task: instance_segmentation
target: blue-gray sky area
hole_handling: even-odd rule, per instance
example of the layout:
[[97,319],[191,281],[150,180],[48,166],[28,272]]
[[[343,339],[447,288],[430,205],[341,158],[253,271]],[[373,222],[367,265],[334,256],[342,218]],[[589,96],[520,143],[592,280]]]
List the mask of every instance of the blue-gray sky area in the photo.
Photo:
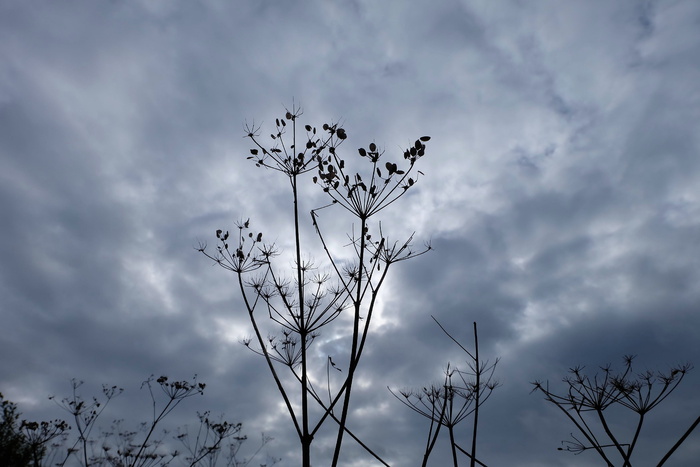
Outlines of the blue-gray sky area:
[[[253,334],[233,277],[195,251],[200,241],[215,243],[215,229],[234,230],[236,220],[247,219],[287,253],[292,248],[290,187],[282,175],[254,167],[244,124],[260,125],[264,136],[291,105],[303,106],[302,124],[341,123],[349,136],[339,150],[350,161],[372,141],[395,159],[420,136],[431,135],[426,154],[417,164],[423,175],[407,195],[380,215],[384,232],[397,240],[414,232],[417,247],[430,240],[433,252],[392,266],[358,373],[348,425],[393,467],[419,466],[429,423],[400,404],[385,388],[416,388],[439,382],[447,363],[464,367],[465,357],[431,320],[432,314],[467,347],[473,345],[472,322],[478,322],[481,357],[500,360],[495,376],[501,384],[480,411],[479,458],[489,466],[601,466],[592,451],[577,456],[556,450],[575,428],[531,388],[535,379],[565,391],[561,378],[576,364],[592,371],[608,362],[620,368],[624,354],[636,354],[635,369],[666,369],[677,363],[700,363],[700,7],[695,0],[552,1],[229,1],[87,0],[70,2],[1,0],[0,17],[0,391],[29,418],[67,417],[46,396],[70,394],[70,378],[85,380],[84,395],[97,393],[102,382],[126,388],[102,419],[122,418],[133,424],[148,419],[148,394],[139,384],[151,374],[186,380],[196,373],[207,385],[204,396],[184,402],[168,419],[173,425],[196,422],[196,411],[208,410],[243,423],[252,449],[262,431],[275,438],[265,448],[285,466],[300,465],[296,434],[263,360],[239,342]],[[663,404],[649,414],[636,457],[658,459],[700,414],[700,370],[696,369]],[[307,213],[328,201],[308,177],[302,187],[302,237],[319,267],[327,266]],[[347,320],[339,319],[320,339],[316,355],[322,360],[348,338]],[[675,454],[672,466],[691,467],[700,459],[700,432],[695,432]],[[341,249],[354,225],[346,216],[327,212],[322,219]],[[313,465],[327,465],[336,431],[329,425],[314,439]],[[377,465],[347,438],[342,466]],[[447,439],[438,441],[431,465],[449,465]],[[467,423],[457,432],[466,446],[471,432]]]

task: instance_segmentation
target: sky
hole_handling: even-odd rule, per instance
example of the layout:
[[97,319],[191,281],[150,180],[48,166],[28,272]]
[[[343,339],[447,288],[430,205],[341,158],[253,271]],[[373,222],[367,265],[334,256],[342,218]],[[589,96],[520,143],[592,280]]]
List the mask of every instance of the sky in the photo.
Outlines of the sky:
[[[67,417],[47,396],[68,397],[71,377],[86,381],[80,391],[88,399],[105,383],[126,389],[102,415],[102,423],[121,418],[134,425],[149,418],[149,398],[141,383],[152,374],[206,382],[205,395],[185,401],[167,420],[173,426],[196,423],[196,412],[206,410],[243,423],[251,453],[263,432],[275,439],[263,449],[285,466],[300,465],[296,435],[263,360],[239,342],[253,334],[232,276],[195,251],[200,242],[215,243],[215,229],[231,230],[244,218],[285,252],[292,250],[290,186],[280,174],[254,167],[244,125],[260,125],[265,136],[289,107],[301,105],[303,124],[341,123],[349,136],[340,149],[348,161],[372,141],[397,161],[417,137],[430,136],[426,155],[416,165],[424,174],[404,198],[381,214],[382,225],[393,239],[415,234],[416,246],[431,242],[433,252],[392,267],[360,366],[349,425],[394,467],[420,465],[428,422],[403,406],[385,389],[417,388],[440,381],[447,364],[465,367],[465,357],[431,320],[433,315],[465,346],[473,348],[472,323],[478,322],[481,357],[499,362],[494,377],[501,383],[480,412],[479,457],[488,466],[600,466],[594,453],[575,455],[556,450],[575,428],[539,394],[530,394],[535,379],[565,391],[562,379],[577,364],[592,372],[608,363],[620,369],[623,355],[636,354],[635,370],[662,369],[688,362],[700,365],[700,70],[700,4],[692,0],[640,0],[569,2],[503,0],[373,1],[78,0],[71,2],[0,0],[0,391],[29,418]],[[663,404],[649,414],[637,459],[659,459],[700,413],[700,370],[695,369]],[[326,267],[307,212],[328,202],[308,178],[302,190],[302,234],[309,258]],[[317,356],[323,361],[347,335],[347,321],[340,320],[320,338]],[[691,467],[700,456],[700,432],[695,432],[672,458],[674,466]],[[327,465],[335,432],[330,426],[314,440],[313,465]],[[354,224],[339,212],[323,219],[341,246]],[[349,440],[343,452],[343,466],[377,465]],[[440,440],[430,465],[448,465],[448,444]],[[466,446],[471,432],[467,422],[458,433]]]

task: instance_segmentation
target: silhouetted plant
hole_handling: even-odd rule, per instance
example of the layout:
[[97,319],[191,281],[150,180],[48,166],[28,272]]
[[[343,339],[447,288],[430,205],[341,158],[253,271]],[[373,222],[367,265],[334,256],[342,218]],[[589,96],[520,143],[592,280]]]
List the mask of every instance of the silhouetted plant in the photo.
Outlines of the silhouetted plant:
[[[197,381],[196,375],[191,381],[171,381],[165,376],[157,377],[152,376],[143,382],[141,387],[148,390],[152,406],[152,414],[150,422],[141,422],[135,430],[125,425],[124,420],[114,420],[109,430],[102,430],[99,436],[92,435],[98,419],[110,401],[124,390],[115,386],[102,386],[103,397],[87,401],[78,393],[83,381],[71,380],[72,395],[56,403],[74,418],[77,438],[66,450],[63,460],[51,465],[61,466],[76,462],[85,466],[108,465],[116,467],[140,467],[167,466],[177,459],[178,463],[191,467],[197,465],[214,466],[218,463],[234,467],[247,466],[258,453],[272,438],[264,437],[261,445],[253,455],[246,459],[240,459],[236,457],[246,437],[240,434],[242,425],[222,420],[216,421],[210,419],[209,413],[199,414],[200,428],[192,438],[186,428],[182,428],[176,438],[188,451],[184,454],[167,445],[165,440],[169,432],[164,429],[156,435],[157,429],[162,426],[163,421],[182,401],[193,396],[203,394],[205,384]],[[44,444],[68,428],[67,424],[57,422],[23,423],[27,440],[31,442],[35,438]],[[273,465],[277,460],[269,457],[267,465]],[[225,447],[227,451],[220,462],[220,454]],[[156,384],[161,391],[154,391]],[[33,439],[31,433],[37,434]]]
[[[263,447],[264,447],[274,439],[264,433],[261,433],[260,442],[257,449],[249,456],[242,457],[239,451],[240,451],[242,445],[248,438],[244,436],[239,438],[234,438],[234,440],[228,443],[228,447],[226,455],[225,467],[246,467],[259,455]],[[268,453],[265,457],[265,461],[259,464],[260,467],[270,467],[281,461],[281,459],[273,457]]]
[[[190,433],[188,427],[180,428],[178,434],[175,438],[180,441],[187,451],[183,459],[191,466],[203,464],[212,467],[218,465],[223,453],[224,465],[232,467],[246,467],[256,458],[261,451],[273,438],[262,434],[260,443],[255,452],[247,457],[241,457],[240,449],[248,437],[242,434],[242,424],[225,421],[222,416],[218,421],[213,421],[210,417],[210,411],[198,415],[200,423],[196,432]],[[271,466],[280,461],[269,456],[263,466]]]
[[[54,449],[62,445],[65,440],[65,436],[70,427],[64,420],[55,419],[57,420],[43,421],[39,422],[22,420],[20,430],[29,446],[32,454],[32,465],[37,466],[41,466],[48,448]],[[46,466],[52,463],[47,461]],[[52,444],[48,443],[55,442]]]
[[179,430],[179,434],[176,437],[188,451],[184,459],[194,464],[209,456],[209,462],[213,465],[215,465],[222,450],[222,445],[225,440],[233,439],[242,442],[246,438],[240,435],[242,424],[240,423],[233,424],[223,420],[215,422],[210,419],[210,412],[201,413],[197,413],[200,423],[197,432],[191,435],[187,427]]
[[[390,392],[401,402],[415,412],[430,420],[430,425],[423,457],[422,466],[426,466],[443,425],[448,431],[451,453],[454,466],[458,466],[457,450],[469,457],[471,467],[478,465],[485,466],[476,456],[479,408],[491,395],[493,391],[499,384],[493,377],[499,359],[492,364],[480,360],[477,327],[476,323],[473,324],[474,340],[474,354],[460,343],[433,317],[442,331],[466,353],[469,358],[466,363],[469,370],[462,370],[447,363],[443,383],[424,387],[419,390],[401,390],[396,393],[389,388]],[[468,452],[456,442],[455,427],[472,414],[473,416],[471,447]]]
[[[584,437],[586,441],[581,441],[572,434],[573,441],[563,441],[560,450],[579,454],[588,450],[595,450],[608,466],[615,465],[612,459],[615,452],[621,458],[623,467],[632,467],[631,458],[640,436],[647,414],[661,403],[675,390],[691,368],[689,364],[672,367],[667,373],[647,371],[633,374],[632,367],[634,356],[624,356],[624,369],[616,374],[609,365],[601,367],[601,373],[590,376],[583,373],[583,366],[569,369],[570,375],[562,379],[568,387],[565,394],[557,394],[549,389],[549,385],[535,380],[533,392],[541,392],[546,399],[562,411]],[[609,407],[618,407],[623,408],[634,414],[635,421],[630,435],[625,439],[618,433],[613,433],[613,428],[607,416]],[[663,465],[696,427],[700,421],[699,416],[656,465]]]
[[[79,453],[82,457],[82,463],[88,467],[90,460],[88,453],[88,442],[96,421],[112,399],[122,393],[123,389],[116,386],[111,387],[103,385],[102,390],[104,397],[103,403],[94,396],[90,402],[85,401],[79,394],[78,389],[84,382],[73,379],[71,381],[72,391],[72,395],[56,403],[70,414],[73,418],[78,436],[73,445],[67,449],[65,459],[57,465],[64,465],[71,456]],[[49,399],[55,401],[55,397],[50,395]]]
[[[416,161],[424,155],[429,136],[419,138],[403,155],[405,166],[389,161],[385,162],[376,144],[358,150],[359,155],[371,166],[367,172],[351,172],[346,160],[339,156],[338,148],[347,137],[345,130],[337,124],[324,124],[321,130],[306,124],[304,137],[298,135],[297,121],[302,112],[296,106],[275,122],[271,147],[261,142],[256,125],[246,126],[246,135],[255,144],[249,157],[255,164],[283,174],[290,183],[293,208],[294,267],[292,279],[285,279],[273,265],[273,258],[278,255],[275,245],[263,243],[263,234],[251,231],[249,220],[237,224],[238,232],[232,237],[222,229],[215,231],[218,243],[215,253],[208,253],[206,244],[201,244],[198,249],[217,264],[237,275],[239,288],[254,332],[254,338],[245,340],[244,344],[264,357],[296,430],[302,450],[302,467],[311,464],[311,445],[315,435],[328,418],[336,420],[338,427],[332,465],[337,465],[345,432],[358,441],[347,426],[353,381],[364,347],[380,289],[392,264],[423,254],[431,247],[415,252],[411,247],[412,235],[404,242],[392,242],[384,234],[381,224],[369,225],[374,216],[398,200],[418,179],[419,172],[414,170]],[[330,367],[335,368],[337,379],[341,369],[327,355],[327,391],[320,392],[311,382],[310,348],[325,327],[329,326],[346,310],[353,315],[346,365],[337,388],[331,389]],[[299,190],[300,176],[315,171],[312,179],[331,199],[330,204],[311,210],[311,220],[330,265],[331,274],[320,273],[312,261],[302,257]],[[339,205],[359,225],[348,235],[353,261],[343,260],[343,255],[332,248],[319,222],[320,211]],[[295,409],[291,390],[283,382],[276,365],[288,367],[299,386],[300,410]],[[282,328],[280,337],[263,336],[260,309],[265,310],[267,318]],[[310,398],[322,408],[317,419],[311,419]],[[287,134],[288,124],[291,128],[291,143]],[[378,458],[365,444],[360,444]]]

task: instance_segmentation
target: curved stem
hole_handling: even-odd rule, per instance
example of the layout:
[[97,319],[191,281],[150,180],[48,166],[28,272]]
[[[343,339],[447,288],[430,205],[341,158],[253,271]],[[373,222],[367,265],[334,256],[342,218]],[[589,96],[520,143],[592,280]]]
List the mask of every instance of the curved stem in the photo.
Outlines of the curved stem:
[[297,420],[296,415],[287,394],[286,390],[282,384],[274,367],[272,359],[268,351],[263,338],[261,334],[256,320],[253,314],[253,310],[248,299],[242,277],[242,274],[238,273],[239,289],[240,287],[242,297],[248,311],[250,320],[260,347],[261,351],[280,393],[282,396],[298,435],[301,439],[302,433]]

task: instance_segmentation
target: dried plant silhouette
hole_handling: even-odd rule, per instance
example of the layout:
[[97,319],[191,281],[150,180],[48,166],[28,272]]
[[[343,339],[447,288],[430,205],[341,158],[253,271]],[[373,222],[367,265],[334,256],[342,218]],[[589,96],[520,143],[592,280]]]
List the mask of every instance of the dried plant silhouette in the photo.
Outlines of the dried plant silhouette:
[[[473,323],[474,343],[474,352],[472,353],[457,340],[433,317],[435,321],[444,333],[468,355],[467,370],[461,370],[448,362],[442,384],[434,384],[418,390],[401,390],[396,393],[389,387],[389,391],[401,402],[415,412],[430,420],[430,424],[422,464],[425,467],[438,439],[441,428],[445,427],[448,431],[450,449],[454,467],[459,465],[457,450],[469,458],[471,467],[477,465],[486,466],[477,459],[477,438],[480,406],[491,396],[493,391],[499,384],[493,377],[498,359],[491,364],[487,361],[481,361],[479,355],[479,345],[476,321]],[[458,424],[468,418],[471,414],[473,418],[471,444],[469,451],[460,446],[455,435],[455,429]]]
[[[24,420],[18,425],[18,416],[15,404],[3,400],[3,421],[0,427],[0,459],[9,467],[71,466],[75,465],[90,466],[140,467],[167,466],[173,463],[190,467],[201,465],[214,466],[221,462],[230,467],[248,467],[271,439],[263,434],[261,444],[251,455],[244,458],[240,450],[247,437],[241,433],[242,424],[225,421],[221,416],[217,421],[211,418],[209,412],[198,414],[199,428],[191,433],[187,427],[179,427],[177,436],[171,436],[168,430],[162,428],[164,419],[187,398],[203,394],[205,384],[197,381],[196,377],[191,381],[169,381],[165,375],[156,379],[152,376],[141,384],[148,390],[152,407],[151,421],[138,424],[135,430],[122,419],[113,421],[108,430],[98,428],[98,420],[112,400],[124,391],[116,386],[103,386],[101,396],[84,399],[80,392],[83,381],[71,380],[72,395],[57,401],[55,397],[49,397],[73,418],[73,426],[62,420],[31,422]],[[268,456],[263,466],[272,466],[280,460]],[[177,449],[176,444],[185,447],[184,453]],[[161,391],[153,391],[156,386]]]
[[[275,258],[279,253],[274,244],[265,243],[262,233],[250,231],[250,221],[239,222],[233,236],[223,229],[215,231],[218,243],[212,254],[203,243],[198,249],[221,267],[236,274],[238,285],[255,336],[244,344],[263,357],[286,407],[301,445],[301,466],[311,466],[311,448],[314,438],[328,419],[336,421],[337,433],[331,466],[338,464],[345,433],[350,436],[379,461],[386,465],[372,449],[356,437],[347,426],[354,380],[369,332],[380,290],[393,264],[421,255],[430,249],[429,245],[417,252],[411,247],[412,235],[402,242],[391,241],[375,216],[392,205],[416,184],[421,173],[414,166],[425,153],[428,136],[421,137],[403,153],[402,163],[387,160],[374,142],[358,150],[360,160],[369,166],[364,170],[352,171],[356,164],[341,157],[339,148],[347,138],[346,131],[337,124],[324,124],[320,130],[310,125],[299,126],[300,109],[294,106],[282,119],[276,119],[269,146],[263,142],[255,125],[246,126],[246,135],[255,146],[248,157],[256,166],[278,172],[288,180],[292,205],[289,234],[294,240],[293,267],[289,278],[275,266]],[[311,209],[311,222],[317,235],[316,243],[328,260],[328,272],[321,272],[310,259],[308,243],[302,240],[300,184],[306,173],[314,173],[309,181],[318,185],[329,198],[327,204]],[[349,337],[344,355],[326,355],[319,361],[311,350],[321,333],[332,325],[334,333]],[[337,249],[338,239],[326,233],[321,218],[327,211],[336,225],[347,215],[349,234],[346,248]],[[271,324],[277,326],[281,333],[268,338],[263,331]],[[291,371],[293,386],[280,372],[280,367]],[[325,381],[324,389],[311,381]]]
[[[72,446],[67,449],[66,454],[63,460],[56,464],[62,466],[74,455],[81,456],[81,464],[87,466],[92,462],[91,458],[95,456],[88,454],[92,430],[94,429],[95,423],[112,399],[122,393],[123,389],[116,386],[103,386],[102,391],[104,397],[104,401],[100,401],[97,397],[93,397],[91,401],[85,401],[80,395],[78,390],[84,382],[73,379],[71,380],[72,394],[70,397],[63,398],[60,402],[56,401],[58,405],[72,416],[75,424],[75,429],[78,434]],[[51,396],[50,399],[55,401],[55,397]]]
[[[187,451],[184,455],[180,454],[180,458],[185,460],[191,466],[202,464],[212,466],[218,465],[220,459],[224,458],[224,465],[232,467],[246,467],[259,455],[262,450],[273,439],[263,433],[258,448],[250,455],[244,458],[240,451],[244,443],[249,438],[242,434],[242,424],[229,422],[220,417],[217,422],[210,417],[210,411],[198,415],[200,423],[196,431],[190,432],[188,427],[179,428],[177,438]],[[259,465],[268,467],[275,464],[280,460],[268,456],[266,462]]]
[[[573,441],[564,441],[561,450],[579,454],[591,450],[595,451],[608,466],[619,465],[626,467],[632,467],[632,455],[637,445],[648,413],[662,403],[678,386],[691,368],[689,364],[675,366],[667,372],[657,372],[647,371],[635,374],[632,370],[633,356],[625,356],[622,372],[614,372],[610,365],[601,368],[601,373],[590,376],[583,373],[583,367],[570,368],[570,375],[562,379],[568,387],[565,394],[558,394],[550,390],[549,385],[538,381],[534,382],[533,392],[540,392],[545,396],[545,400],[552,403],[564,413],[585,439],[581,440],[572,434]],[[619,432],[615,432],[609,416],[611,407],[626,410],[634,419],[631,431],[623,437]],[[697,426],[700,421],[699,416],[655,465],[662,466]],[[613,459],[618,459],[621,463],[615,463]]]

